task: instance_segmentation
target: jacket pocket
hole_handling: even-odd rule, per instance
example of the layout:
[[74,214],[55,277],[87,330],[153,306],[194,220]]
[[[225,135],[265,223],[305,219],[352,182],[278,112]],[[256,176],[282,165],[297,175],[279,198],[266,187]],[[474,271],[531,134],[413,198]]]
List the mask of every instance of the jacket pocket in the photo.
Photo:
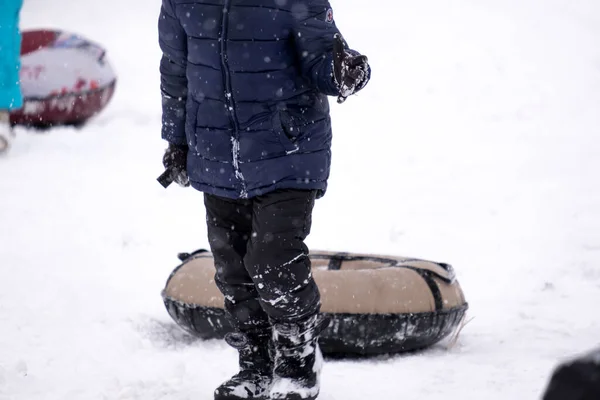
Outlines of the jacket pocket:
[[287,154],[292,154],[298,151],[299,147],[296,141],[297,136],[298,132],[294,132],[295,128],[289,124],[286,115],[283,111],[279,111],[275,113],[275,117],[273,123],[273,129],[279,141]]

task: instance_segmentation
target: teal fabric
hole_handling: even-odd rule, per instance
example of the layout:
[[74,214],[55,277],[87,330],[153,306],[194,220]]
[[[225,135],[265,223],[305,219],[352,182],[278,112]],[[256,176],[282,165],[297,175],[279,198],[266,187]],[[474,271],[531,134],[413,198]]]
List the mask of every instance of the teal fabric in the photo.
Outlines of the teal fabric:
[[23,100],[19,80],[21,35],[19,29],[19,16],[22,5],[22,0],[0,0],[0,103],[0,110],[5,110],[16,109],[22,107]]

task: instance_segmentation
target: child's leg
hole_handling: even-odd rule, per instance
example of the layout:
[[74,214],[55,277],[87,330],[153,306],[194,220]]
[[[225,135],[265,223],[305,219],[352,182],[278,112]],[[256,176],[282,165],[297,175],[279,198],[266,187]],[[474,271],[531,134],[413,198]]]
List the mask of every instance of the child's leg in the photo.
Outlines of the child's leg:
[[320,307],[320,296],[318,288],[312,276],[308,249],[304,242],[310,231],[316,191],[286,190],[279,190],[254,199],[253,233],[245,259],[246,268],[250,271],[261,298],[261,304],[274,323],[273,336],[275,355],[273,371],[274,381],[269,394],[269,399],[274,400],[294,399],[313,400],[319,395],[322,358],[318,343],[319,334],[326,327],[319,315]]
[[269,329],[269,321],[258,300],[259,296],[251,277],[246,269],[243,261],[246,254],[248,242],[252,233],[252,202],[248,200],[233,200],[205,194],[205,203],[209,242],[214,258],[216,270],[215,282],[225,297],[225,307],[235,328],[243,332],[259,329]]
[[263,307],[274,321],[291,322],[307,318],[318,313],[320,306],[320,295],[311,273],[311,265],[308,255],[308,249],[304,242],[310,231],[312,219],[312,211],[317,191],[289,190],[278,190],[254,199],[252,227],[253,233],[245,259],[246,268],[249,270],[258,289]]
[[236,329],[241,332],[226,336],[227,342],[237,349],[239,354],[239,372],[215,389],[214,400],[268,400],[272,380],[273,362],[270,352],[272,330],[266,314],[259,303],[257,291],[243,261],[252,231],[252,200],[232,200],[209,195],[205,196],[209,242],[214,257],[216,270],[215,279],[217,285],[225,297],[225,308],[230,319]]

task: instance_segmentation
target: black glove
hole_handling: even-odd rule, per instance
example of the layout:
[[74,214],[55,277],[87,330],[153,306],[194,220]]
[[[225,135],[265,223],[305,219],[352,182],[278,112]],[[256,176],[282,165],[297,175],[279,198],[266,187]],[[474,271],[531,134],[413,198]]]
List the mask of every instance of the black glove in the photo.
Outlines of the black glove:
[[364,55],[355,55],[348,51],[344,40],[338,33],[334,37],[333,56],[334,78],[339,90],[338,103],[343,103],[348,97],[364,87],[367,83],[369,78],[369,69],[368,58]]
[[187,173],[187,161],[188,145],[177,145],[170,143],[168,148],[167,148],[163,157],[163,164],[165,168],[165,173],[169,173],[171,175],[167,179],[175,182],[181,186],[186,187],[190,185]]

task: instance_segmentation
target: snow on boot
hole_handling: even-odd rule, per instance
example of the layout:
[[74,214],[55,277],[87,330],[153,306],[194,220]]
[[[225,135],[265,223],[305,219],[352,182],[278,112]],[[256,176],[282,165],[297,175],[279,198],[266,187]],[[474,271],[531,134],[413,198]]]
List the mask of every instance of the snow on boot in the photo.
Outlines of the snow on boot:
[[230,379],[222,384],[214,391],[214,400],[237,400],[241,399],[250,400],[268,400],[268,397],[272,382],[272,375],[273,363],[271,355],[271,329],[263,332],[243,333],[230,333],[225,336],[226,342],[231,346],[237,349],[239,353],[239,363],[240,371]]
[[318,343],[319,334],[327,327],[330,321],[319,315],[315,315],[306,320],[295,323],[279,323],[274,325],[273,337],[276,351],[274,373],[274,380],[270,395],[272,400],[313,400],[318,397],[320,389],[320,376],[323,362],[323,358]]

